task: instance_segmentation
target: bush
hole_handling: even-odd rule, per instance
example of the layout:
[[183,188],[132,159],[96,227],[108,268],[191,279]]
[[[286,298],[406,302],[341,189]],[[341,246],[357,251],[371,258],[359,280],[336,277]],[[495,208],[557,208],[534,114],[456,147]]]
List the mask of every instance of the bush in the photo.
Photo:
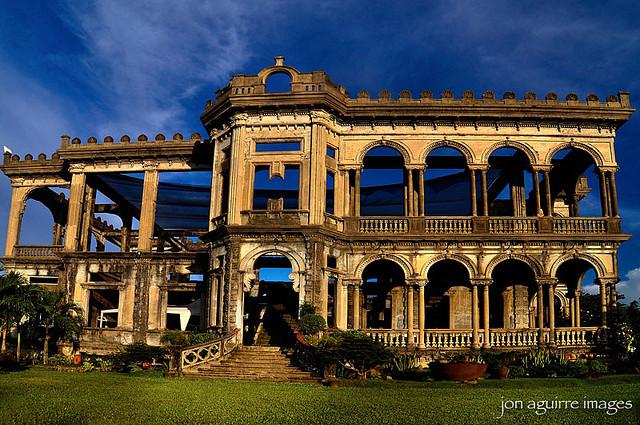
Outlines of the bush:
[[117,353],[113,354],[109,360],[113,363],[114,370],[121,372],[130,372],[144,367],[145,364],[155,364],[159,363],[165,369],[167,365],[168,355],[166,348],[160,347],[150,346],[142,342],[138,342],[122,347]]
[[410,375],[419,367],[419,356],[417,352],[407,352],[395,351],[392,358],[390,360],[385,366],[385,368],[390,375],[394,378],[401,379],[411,379],[409,378],[402,378],[408,375]]
[[300,318],[298,324],[300,329],[304,335],[315,335],[322,331],[326,329],[326,324],[325,320],[321,315],[315,314],[306,314]]
[[174,346],[181,346],[185,345],[187,335],[185,332],[178,330],[170,330],[162,335],[160,341],[163,343],[168,344]]
[[50,356],[48,359],[48,364],[52,366],[69,366],[73,363],[69,357],[59,354],[55,354],[57,355]]
[[316,314],[316,306],[312,303],[308,302],[304,302],[300,308],[300,316],[301,318],[307,315],[311,315]]
[[217,339],[215,335],[208,333],[190,333],[186,335],[185,341],[185,345],[190,346],[212,341],[212,340]]
[[533,349],[526,352],[520,358],[517,364],[523,367],[527,376],[534,377],[554,377],[566,375],[567,361],[561,353],[548,349]]
[[367,378],[371,373],[375,369],[390,361],[393,355],[390,351],[386,349],[382,343],[375,341],[369,336],[363,332],[355,330],[349,330],[347,331],[337,332],[330,337],[322,340],[318,347],[319,360],[326,366],[333,363],[342,367],[345,371],[349,371],[362,379]]

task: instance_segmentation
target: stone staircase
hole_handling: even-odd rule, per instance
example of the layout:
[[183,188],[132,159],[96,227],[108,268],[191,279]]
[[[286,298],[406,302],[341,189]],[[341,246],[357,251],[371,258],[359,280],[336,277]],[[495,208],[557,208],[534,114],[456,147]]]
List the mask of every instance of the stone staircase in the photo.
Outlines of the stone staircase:
[[318,383],[320,378],[315,377],[309,372],[302,371],[291,363],[290,359],[283,353],[279,347],[253,346],[240,346],[227,357],[218,362],[205,364],[193,369],[187,369],[183,373],[186,378],[194,378],[218,380],[270,381],[275,382]]

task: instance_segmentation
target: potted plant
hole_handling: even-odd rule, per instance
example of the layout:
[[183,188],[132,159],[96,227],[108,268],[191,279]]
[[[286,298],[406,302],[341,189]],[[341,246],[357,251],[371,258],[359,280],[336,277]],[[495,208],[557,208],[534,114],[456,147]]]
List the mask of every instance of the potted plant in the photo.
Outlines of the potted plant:
[[475,381],[486,373],[487,369],[487,365],[483,358],[481,353],[474,351],[465,353],[457,354],[452,357],[449,362],[442,365],[442,372],[447,379],[459,382],[468,382]]

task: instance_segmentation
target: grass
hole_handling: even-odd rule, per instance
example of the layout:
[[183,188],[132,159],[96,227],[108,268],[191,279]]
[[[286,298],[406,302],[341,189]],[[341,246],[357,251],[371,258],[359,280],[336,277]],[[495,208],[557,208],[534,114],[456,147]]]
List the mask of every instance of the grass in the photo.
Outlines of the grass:
[[[0,423],[115,424],[193,423],[234,424],[374,424],[463,423],[467,424],[502,423],[638,423],[640,416],[640,376],[615,376],[584,380],[578,379],[524,379],[504,381],[483,380],[477,386],[444,382],[420,383],[373,381],[347,387],[328,388],[316,385],[187,380],[178,378],[165,379],[155,375],[130,375],[111,373],[58,372],[46,369],[33,368],[29,370],[0,374]],[[616,415],[607,415],[606,411],[597,409],[553,410],[540,416],[525,408],[528,400],[578,400],[581,404],[585,397],[591,400],[631,400],[634,408],[621,410]],[[512,400],[524,400],[525,409],[508,411],[500,421],[495,418],[500,415],[502,398]]]

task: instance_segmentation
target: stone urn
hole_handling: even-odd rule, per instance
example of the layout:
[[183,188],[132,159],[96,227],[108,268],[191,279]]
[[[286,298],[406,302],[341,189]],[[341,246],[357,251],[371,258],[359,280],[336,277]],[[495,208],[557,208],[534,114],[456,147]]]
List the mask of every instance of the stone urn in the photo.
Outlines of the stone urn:
[[459,382],[474,381],[483,376],[486,372],[487,368],[487,364],[468,362],[453,362],[442,365],[442,372],[447,379]]
[[502,366],[497,369],[498,378],[502,380],[507,379],[508,379],[509,372],[509,368],[506,366]]

